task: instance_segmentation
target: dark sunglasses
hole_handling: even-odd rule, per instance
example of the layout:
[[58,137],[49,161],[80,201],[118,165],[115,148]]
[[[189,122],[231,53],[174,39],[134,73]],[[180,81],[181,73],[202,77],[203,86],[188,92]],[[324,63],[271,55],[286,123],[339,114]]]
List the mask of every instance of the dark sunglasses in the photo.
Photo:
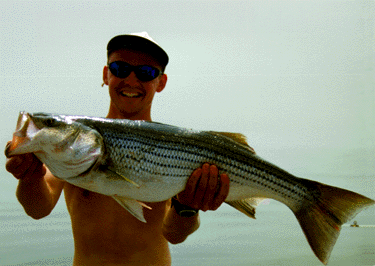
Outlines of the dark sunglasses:
[[119,78],[127,78],[133,70],[135,74],[138,79],[145,82],[153,80],[161,74],[160,70],[154,67],[146,65],[133,66],[125,62],[121,61],[114,61],[116,62],[112,62],[108,65],[110,70],[113,75]]

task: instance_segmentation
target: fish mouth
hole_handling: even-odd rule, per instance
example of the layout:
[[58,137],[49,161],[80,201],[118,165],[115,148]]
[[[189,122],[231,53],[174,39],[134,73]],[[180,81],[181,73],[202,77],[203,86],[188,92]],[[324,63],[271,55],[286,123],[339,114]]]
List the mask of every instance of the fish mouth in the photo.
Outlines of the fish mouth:
[[8,158],[12,156],[27,153],[35,151],[31,145],[31,141],[36,133],[40,130],[34,123],[31,118],[31,114],[24,112],[20,112],[17,123],[16,129],[13,135],[12,142],[8,143],[5,150],[5,154]]

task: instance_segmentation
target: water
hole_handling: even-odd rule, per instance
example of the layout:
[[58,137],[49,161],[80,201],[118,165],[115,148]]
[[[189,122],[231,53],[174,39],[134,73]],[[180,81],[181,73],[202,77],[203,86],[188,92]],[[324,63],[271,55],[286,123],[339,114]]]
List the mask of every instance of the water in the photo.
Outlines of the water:
[[[259,206],[256,220],[250,220],[242,214],[234,212],[228,207],[214,213],[209,214],[210,218],[206,219],[202,218],[203,223],[200,229],[200,234],[193,234],[185,243],[173,247],[174,259],[174,265],[234,265],[281,266],[322,265],[314,255],[309,247],[300,227],[293,214],[284,205],[271,201],[269,206]],[[328,265],[337,266],[375,265],[375,228],[358,228],[344,227],[333,251]],[[367,212],[357,216],[357,221],[374,221],[374,211],[367,210]]]
[[[183,243],[178,245],[171,245],[173,266],[205,266],[209,265],[222,266],[234,265],[279,266],[314,266],[322,265],[312,252],[293,213],[283,204],[271,200],[263,203],[257,208],[256,221],[250,218],[226,205],[221,207],[217,212],[201,213],[201,228]],[[14,193],[17,181],[1,169],[0,218],[0,265],[72,265],[73,241],[69,216],[62,197],[52,213],[46,218],[36,221],[28,217],[16,200]],[[321,157],[317,159],[316,154],[311,153],[298,161],[300,155],[294,153],[286,158],[271,158],[273,154],[268,154],[264,157],[294,173],[306,172],[304,177],[355,191],[375,199],[375,182],[374,159],[368,159],[368,153],[351,152],[338,156],[333,156],[331,161]],[[339,238],[334,248],[328,266],[350,266],[375,265],[375,228],[353,228],[345,225],[342,230]],[[359,224],[375,225],[375,207],[371,207],[357,215],[355,219]],[[312,170],[304,167],[303,162],[307,165],[315,164],[321,167],[311,175]],[[348,165],[347,161],[353,162]]]

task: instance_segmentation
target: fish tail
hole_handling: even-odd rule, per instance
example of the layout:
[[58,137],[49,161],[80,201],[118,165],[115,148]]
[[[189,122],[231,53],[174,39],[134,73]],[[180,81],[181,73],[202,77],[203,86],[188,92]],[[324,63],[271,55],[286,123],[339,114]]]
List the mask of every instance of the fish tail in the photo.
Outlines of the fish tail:
[[374,201],[357,193],[312,181],[307,181],[312,183],[307,186],[313,189],[315,186],[314,201],[294,211],[294,213],[314,253],[323,264],[327,264],[331,252],[339,235],[341,229],[341,225],[352,219],[356,215],[363,209],[375,203]]

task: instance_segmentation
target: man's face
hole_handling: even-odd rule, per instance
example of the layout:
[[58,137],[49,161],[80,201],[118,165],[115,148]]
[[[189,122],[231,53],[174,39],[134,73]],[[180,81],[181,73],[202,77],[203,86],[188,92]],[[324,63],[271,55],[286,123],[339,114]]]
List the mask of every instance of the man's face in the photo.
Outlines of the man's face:
[[[166,75],[162,75],[150,81],[145,82],[138,79],[134,72],[131,72],[129,76],[125,78],[119,78],[112,74],[107,65],[106,67],[105,65],[103,73],[103,81],[109,88],[109,92],[111,100],[111,108],[116,108],[118,112],[127,117],[132,116],[138,117],[150,112],[153,98],[156,92],[161,92],[165,86],[166,82]],[[159,63],[151,56],[143,52],[123,49],[111,53],[108,59],[108,64],[117,61],[123,61],[133,66],[146,65],[158,68],[160,71],[162,68]]]

